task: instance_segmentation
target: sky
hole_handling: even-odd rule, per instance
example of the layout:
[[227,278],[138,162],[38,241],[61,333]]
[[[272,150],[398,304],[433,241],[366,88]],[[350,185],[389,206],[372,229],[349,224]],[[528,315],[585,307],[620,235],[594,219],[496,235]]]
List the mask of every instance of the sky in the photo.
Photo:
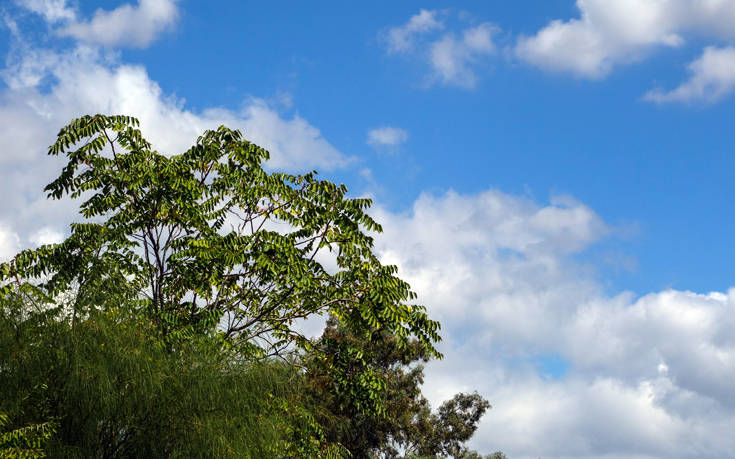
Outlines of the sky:
[[428,364],[424,390],[435,406],[459,391],[479,391],[492,405],[470,445],[484,453],[501,450],[513,458],[735,458],[735,333],[735,243],[733,128],[735,109],[735,0],[549,0],[506,2],[429,1],[201,2],[190,0],[90,1],[80,0],[6,0],[0,4],[0,216],[0,258],[9,258],[20,249],[61,240],[77,217],[75,203],[48,201],[41,189],[57,175],[63,162],[45,154],[59,129],[74,117],[96,113],[138,116],[144,134],[162,154],[183,153],[203,130],[225,124],[272,151],[269,169],[299,172],[316,169],[322,177],[348,185],[352,195],[374,198],[373,216],[385,227],[375,246],[383,262],[396,265],[442,328],[444,360]]

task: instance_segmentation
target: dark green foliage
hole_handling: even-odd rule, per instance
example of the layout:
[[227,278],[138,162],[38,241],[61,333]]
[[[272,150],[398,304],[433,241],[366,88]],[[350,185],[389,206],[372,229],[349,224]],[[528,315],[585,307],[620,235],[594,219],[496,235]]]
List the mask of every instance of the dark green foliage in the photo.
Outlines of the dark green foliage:
[[[392,442],[403,435],[415,412],[425,403],[419,388],[423,375],[421,367],[407,368],[412,362],[425,361],[428,357],[422,347],[413,342],[405,347],[397,346],[395,338],[386,332],[376,331],[369,340],[355,336],[331,318],[322,336],[314,345],[319,351],[304,355],[302,364],[306,367],[304,392],[308,397],[319,422],[324,425],[329,441],[341,443],[357,458],[370,457],[374,454],[392,449]],[[377,389],[371,394],[379,398],[378,403],[381,409],[378,413],[363,409],[371,402],[362,398],[363,394],[358,388],[371,382]]]
[[[327,440],[345,445],[355,458],[398,457],[402,449],[409,456],[433,457],[438,456],[458,457],[470,453],[463,444],[473,436],[481,417],[491,405],[478,394],[458,394],[440,406],[434,414],[420,388],[423,381],[423,363],[430,357],[416,341],[400,347],[394,336],[382,331],[375,331],[369,339],[358,337],[332,319],[315,346],[321,352],[304,355],[303,363],[306,367],[304,392],[309,398],[309,404],[325,430]],[[361,392],[353,388],[363,386],[365,378],[381,382],[380,403],[382,408],[380,412],[371,412],[363,409],[365,402],[360,398]]]
[[[20,413],[15,419],[17,425],[43,426],[52,417],[58,429],[43,447],[55,457],[270,457],[288,450],[289,442],[285,426],[296,432],[298,419],[283,410],[277,400],[294,399],[288,382],[294,375],[293,369],[283,364],[257,364],[236,359],[209,340],[189,340],[172,352],[158,339],[153,327],[140,317],[130,316],[123,307],[102,312],[91,312],[89,316],[75,321],[64,318],[61,308],[40,314],[29,311],[26,299],[11,293],[0,302],[0,412]],[[42,392],[31,388],[46,387]]]
[[461,457],[469,453],[464,443],[470,439],[476,430],[478,422],[490,405],[485,399],[475,392],[471,394],[459,393],[449,400],[443,403],[435,414],[423,413],[419,416],[420,424],[419,435],[410,438],[406,448],[408,452],[423,456],[435,455],[455,457]]
[[475,451],[467,451],[457,456],[456,455],[457,459],[508,459],[508,457],[503,453],[499,451],[484,456],[480,454]]

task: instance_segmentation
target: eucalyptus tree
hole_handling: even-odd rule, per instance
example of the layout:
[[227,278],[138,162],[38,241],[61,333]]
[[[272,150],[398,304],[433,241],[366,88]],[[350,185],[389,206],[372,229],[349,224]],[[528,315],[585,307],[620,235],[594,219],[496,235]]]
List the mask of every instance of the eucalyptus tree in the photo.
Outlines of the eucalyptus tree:
[[[377,333],[367,340],[354,335],[330,319],[323,334],[314,344],[324,352],[304,355],[303,362],[308,369],[303,380],[307,403],[324,429],[327,440],[344,446],[355,459],[388,458],[426,458],[455,457],[460,458],[483,457],[469,450],[466,445],[477,430],[480,419],[491,406],[479,393],[459,393],[443,403],[433,412],[421,389],[424,379],[423,365],[430,357],[415,340],[403,348],[398,346],[394,337],[386,333]],[[383,413],[374,413],[364,409],[361,389],[355,382],[358,378],[335,378],[333,367],[342,368],[341,374],[373,375],[386,383]]]

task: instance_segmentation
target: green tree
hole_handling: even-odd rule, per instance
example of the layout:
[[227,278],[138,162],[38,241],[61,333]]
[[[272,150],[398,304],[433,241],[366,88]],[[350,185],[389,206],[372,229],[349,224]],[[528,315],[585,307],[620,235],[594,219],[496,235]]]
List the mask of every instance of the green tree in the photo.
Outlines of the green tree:
[[[120,301],[143,313],[174,350],[177,342],[199,336],[212,336],[248,360],[280,355],[294,348],[310,349],[312,343],[298,332],[295,323],[316,314],[331,314],[355,335],[369,337],[376,329],[387,331],[402,348],[414,339],[428,355],[440,357],[433,344],[439,340],[439,324],[429,319],[423,306],[409,304],[415,297],[408,284],[396,276],[396,266],[383,266],[373,252],[373,240],[369,233],[382,230],[366,212],[371,200],[348,198],[346,186],[316,179],[316,172],[298,175],[267,171],[262,167],[270,153],[242,138],[241,133],[223,127],[205,132],[190,149],[180,155],[166,156],[154,151],[137,128],[139,122],[132,117],[95,115],[76,119],[62,129],[48,154],[65,155],[68,161],[58,177],[45,188],[51,198],[83,199],[79,209],[85,221],[71,225],[71,234],[64,242],[21,252],[9,262],[0,265],[0,278],[5,292],[21,283],[52,304],[58,296],[72,290],[76,293],[69,306],[74,318],[85,317],[87,307],[105,311]],[[367,375],[359,380],[365,409],[379,410],[383,383]],[[319,260],[330,256],[337,269],[329,271]]]
[[[491,405],[478,394],[458,394],[440,406],[437,412],[433,413],[428,401],[421,392],[423,381],[423,365],[430,357],[419,343],[414,341],[407,346],[399,346],[395,337],[386,331],[377,330],[367,339],[353,334],[334,319],[330,319],[324,332],[314,346],[322,352],[306,354],[301,361],[305,368],[303,392],[310,398],[308,402],[325,431],[327,440],[345,445],[354,458],[399,457],[402,450],[409,456],[433,457],[438,456],[460,457],[470,453],[463,444],[473,436],[481,417]],[[363,385],[360,381],[366,377],[385,382],[380,413],[363,410],[362,392],[356,389]]]
[[[382,265],[373,252],[372,234],[382,229],[366,212],[371,200],[347,198],[347,187],[316,178],[316,172],[297,175],[266,171],[263,166],[270,154],[225,127],[205,132],[187,152],[169,157],[156,152],[137,129],[138,121],[132,117],[95,115],[76,119],[62,129],[48,154],[65,156],[68,161],[58,177],[46,187],[50,199],[79,198],[82,221],[71,225],[71,235],[63,242],[22,252],[0,266],[0,298],[3,317],[0,323],[0,412],[24,413],[17,425],[43,425],[49,415],[58,420],[58,431],[50,441],[54,454],[69,457],[201,457],[213,454],[260,457],[272,455],[340,457],[345,451],[311,412],[305,395],[280,382],[303,379],[292,365],[275,364],[275,355],[293,363],[289,353],[295,349],[322,363],[358,413],[384,415],[385,375],[368,365],[355,366],[325,354],[327,350],[298,333],[296,323],[315,314],[330,314],[349,333],[363,340],[388,335],[397,349],[420,353],[422,358],[441,357],[433,345],[439,340],[439,324],[429,319],[423,307],[411,303],[416,297],[394,267]],[[49,383],[49,396],[42,404],[17,405],[27,388]],[[359,357],[360,348],[346,345],[344,354]],[[337,268],[327,269],[320,260],[327,259]]]
[[300,405],[292,381],[298,376],[293,367],[277,361],[250,362],[221,347],[217,341],[205,337],[179,342],[175,350],[168,349],[155,328],[144,316],[132,314],[124,304],[102,311],[91,310],[86,317],[71,320],[65,315],[63,305],[38,311],[32,293],[21,294],[16,290],[2,297],[0,304],[0,413],[14,413],[9,417],[0,415],[0,457],[20,457],[43,456],[79,458],[130,457],[321,457],[343,457],[343,449],[327,442],[318,425],[310,421],[308,411]]
[[[346,186],[316,179],[315,171],[300,176],[263,170],[270,153],[242,138],[241,133],[222,127],[204,133],[190,149],[179,155],[165,156],[155,151],[137,128],[139,122],[133,117],[94,115],[76,119],[62,129],[48,154],[67,156],[68,162],[57,179],[45,188],[51,198],[84,198],[79,209],[86,222],[72,224],[70,237],[59,244],[22,252],[0,269],[3,278],[46,278],[36,286],[52,297],[77,284],[83,302],[89,292],[125,289],[148,311],[162,333],[183,336],[214,332],[252,357],[276,355],[293,344],[303,347],[310,343],[292,327],[295,321],[320,313],[332,313],[354,332],[366,333],[375,328],[388,329],[403,345],[413,336],[432,354],[439,356],[432,344],[438,340],[439,324],[428,318],[423,307],[408,304],[415,296],[408,284],[397,277],[395,266],[383,266],[372,252],[373,241],[368,232],[382,229],[365,211],[371,204],[369,199],[348,199]],[[331,253],[338,268],[332,274],[318,261],[323,252]]]
[[407,437],[406,448],[407,455],[463,457],[471,452],[464,445],[472,436],[476,430],[478,422],[490,405],[485,399],[475,392],[470,394],[460,393],[441,405],[436,413],[428,413],[424,411],[419,417],[419,424],[418,434]]

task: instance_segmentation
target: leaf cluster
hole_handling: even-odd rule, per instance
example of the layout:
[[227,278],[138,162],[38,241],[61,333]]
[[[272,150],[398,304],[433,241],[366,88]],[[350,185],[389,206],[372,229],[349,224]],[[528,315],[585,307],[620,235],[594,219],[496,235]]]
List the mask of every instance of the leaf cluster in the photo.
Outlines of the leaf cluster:
[[30,459],[41,458],[46,456],[44,449],[45,445],[55,432],[55,424],[49,421],[40,423],[32,424],[21,427],[15,427],[7,414],[0,413],[0,458],[5,459]]

